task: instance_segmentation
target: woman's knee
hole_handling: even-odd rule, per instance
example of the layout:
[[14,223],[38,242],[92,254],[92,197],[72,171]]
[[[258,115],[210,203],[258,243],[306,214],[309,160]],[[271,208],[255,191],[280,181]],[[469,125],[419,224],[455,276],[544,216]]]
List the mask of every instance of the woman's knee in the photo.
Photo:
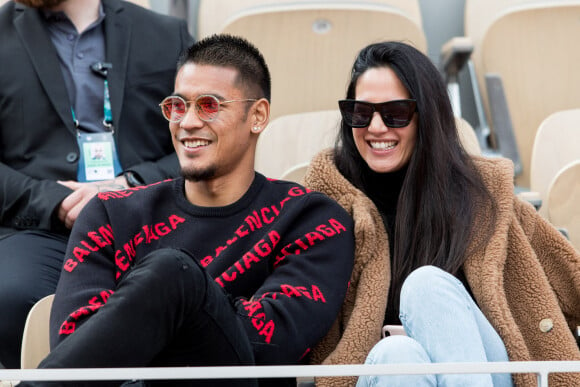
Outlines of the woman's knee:
[[431,303],[434,296],[439,289],[446,289],[450,285],[455,286],[460,283],[454,276],[443,270],[435,266],[427,265],[414,270],[405,280],[401,289],[401,298],[400,302],[402,310],[404,305],[414,305],[424,303]]
[[423,347],[415,340],[407,336],[401,335],[394,336],[390,336],[379,341],[370,351],[365,362],[367,364],[409,363],[427,363],[431,362],[429,356]]
[[[367,357],[366,364],[384,364],[407,363],[430,363],[431,361],[428,355],[422,346],[417,341],[407,336],[398,335],[394,336],[390,336],[378,342],[373,348]],[[378,386],[436,386],[436,379],[434,375],[380,375],[365,375],[358,378],[357,387]]]

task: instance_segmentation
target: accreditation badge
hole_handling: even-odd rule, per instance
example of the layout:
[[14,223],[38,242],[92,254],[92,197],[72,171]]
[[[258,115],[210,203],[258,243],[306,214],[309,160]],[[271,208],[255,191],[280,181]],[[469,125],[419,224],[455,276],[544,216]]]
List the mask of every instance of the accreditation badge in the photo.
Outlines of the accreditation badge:
[[79,132],[77,137],[80,151],[79,167],[78,168],[77,181],[81,182],[85,182],[105,180],[112,180],[122,172],[118,157],[112,132],[92,133],[85,133]]

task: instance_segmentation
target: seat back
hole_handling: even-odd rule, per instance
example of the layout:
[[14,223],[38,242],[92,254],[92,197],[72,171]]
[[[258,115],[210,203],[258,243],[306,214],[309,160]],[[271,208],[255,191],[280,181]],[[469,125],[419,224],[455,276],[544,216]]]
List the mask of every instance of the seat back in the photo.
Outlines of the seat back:
[[482,155],[482,150],[476,134],[473,128],[466,120],[461,117],[455,117],[459,138],[461,143],[468,154],[473,155]]
[[539,211],[543,216],[547,216],[549,204],[546,200],[549,185],[559,171],[567,164],[575,160],[580,159],[580,109],[572,109],[557,112],[550,115],[542,121],[537,130],[534,140],[531,157],[530,172],[530,190],[537,193],[543,204]]
[[547,195],[548,209],[548,215],[550,222],[559,228],[563,228],[566,230],[570,240],[576,249],[580,251],[580,158],[563,167],[557,174],[549,186]]
[[474,34],[474,51],[472,56],[486,112],[490,115],[484,78],[488,74],[496,74],[501,77],[518,151],[522,166],[522,174],[515,179],[517,184],[524,187],[530,187],[530,173],[531,151],[536,129],[544,118],[555,111],[574,108],[580,106],[580,88],[576,87],[580,81],[580,73],[575,69],[576,63],[580,58],[580,50],[575,40],[580,33],[580,0],[533,1],[515,0],[503,2],[503,6],[497,5],[497,1],[489,1],[473,0],[466,3],[466,16],[476,8],[468,8],[470,4],[479,3],[481,7],[490,5],[491,10],[477,14],[480,20],[475,25],[479,27],[473,30],[472,25],[478,18],[465,22],[466,34]]
[[572,4],[577,3],[577,0],[465,0],[464,23],[465,36],[469,37],[474,47],[471,58],[479,77],[479,83],[482,92],[485,92],[484,74],[480,70],[482,67],[482,42],[486,32],[492,23],[502,15],[512,10],[518,10],[529,8],[534,8],[540,6],[549,6],[559,4]]
[[399,9],[386,5],[352,1],[336,2],[311,1],[293,3],[289,5],[280,4],[257,7],[240,11],[227,21],[222,32],[244,37],[257,46],[264,56],[270,70],[272,79],[272,94],[271,119],[284,115],[313,111],[336,109],[337,100],[344,97],[351,68],[357,53],[368,44],[386,40],[401,40],[412,44],[420,50],[426,52],[426,39],[421,26]]
[[486,31],[495,19],[502,14],[511,9],[525,8],[566,3],[574,4],[576,0],[465,0],[464,19],[464,24],[465,36],[470,38],[474,46],[474,51],[471,57],[474,61],[477,68],[480,64],[480,61],[476,59],[478,53],[481,52],[481,44]]
[[[258,140],[255,163],[255,169],[268,177],[279,179],[288,180],[302,183],[308,164],[314,155],[325,148],[334,147],[339,129],[341,117],[339,110],[324,111],[295,114],[279,117],[271,122]],[[460,140],[467,152],[473,155],[481,155],[481,149],[476,135],[470,124],[462,118],[457,117],[456,122]]]
[[338,133],[341,117],[338,109],[324,111],[301,113],[279,117],[271,121],[264,132],[260,134],[257,146],[255,165],[256,170],[271,178],[284,178],[296,181],[300,179],[300,175],[291,175],[292,169],[299,165],[308,164],[313,156],[320,150],[333,146]]
[[[283,2],[275,0],[198,0],[198,19],[196,24],[197,28],[197,35],[199,39],[222,31],[227,20],[241,11],[257,8],[261,6],[276,5],[284,4],[291,6],[303,3],[312,3],[312,0],[294,0],[291,2]],[[365,4],[373,4],[386,5],[397,9],[406,15],[418,25],[422,25],[422,19],[418,0],[366,0]],[[342,1],[330,0],[318,0],[317,3],[337,3]]]
[[50,351],[49,336],[49,320],[54,294],[51,294],[37,301],[28,314],[25,324],[22,343],[21,360],[21,368],[25,369],[36,368],[41,361],[47,356]]
[[535,4],[544,4],[552,0],[465,0],[464,23],[465,35],[470,37],[476,49],[480,46],[484,33],[492,22],[496,17],[510,8],[520,6],[527,6]]
[[304,184],[304,179],[307,170],[310,163],[308,162],[303,162],[292,167],[287,170],[281,175],[280,180],[286,180],[295,182],[300,184]]

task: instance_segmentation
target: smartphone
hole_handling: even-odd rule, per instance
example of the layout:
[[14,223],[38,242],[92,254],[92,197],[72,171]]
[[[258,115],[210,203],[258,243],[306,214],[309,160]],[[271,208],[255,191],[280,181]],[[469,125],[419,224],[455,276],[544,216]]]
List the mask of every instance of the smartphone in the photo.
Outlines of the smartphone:
[[382,336],[385,337],[395,335],[406,335],[406,333],[403,326],[401,325],[384,325],[382,331]]

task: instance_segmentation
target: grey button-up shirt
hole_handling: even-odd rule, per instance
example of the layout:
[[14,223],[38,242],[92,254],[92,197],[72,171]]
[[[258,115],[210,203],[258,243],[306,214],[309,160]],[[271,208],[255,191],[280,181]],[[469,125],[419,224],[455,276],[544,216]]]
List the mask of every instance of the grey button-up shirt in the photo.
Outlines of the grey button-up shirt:
[[[62,12],[43,11],[51,38],[58,54],[65,83],[69,96],[71,107],[74,111],[75,117],[79,124],[79,129],[88,132],[98,132],[106,130],[103,124],[104,114],[103,106],[104,94],[104,79],[91,70],[91,65],[97,62],[105,62],[104,10],[101,4],[99,12],[99,18],[85,30],[79,33],[74,25],[66,15]],[[74,118],[71,111],[71,120]]]

